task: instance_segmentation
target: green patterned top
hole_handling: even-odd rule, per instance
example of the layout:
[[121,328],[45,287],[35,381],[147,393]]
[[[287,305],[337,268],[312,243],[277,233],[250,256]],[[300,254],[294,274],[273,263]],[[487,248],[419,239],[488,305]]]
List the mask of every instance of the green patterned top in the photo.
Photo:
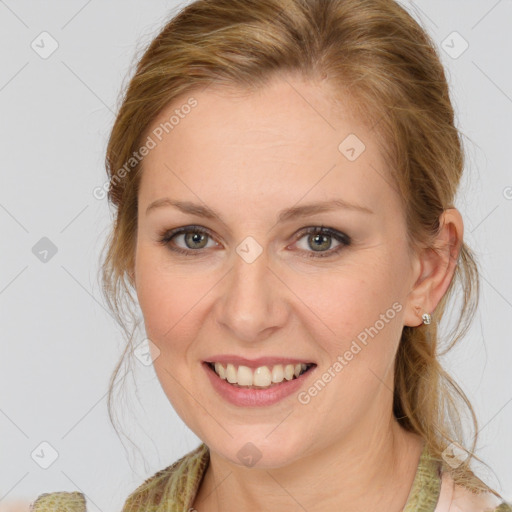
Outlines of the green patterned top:
[[[158,472],[146,480],[128,496],[121,512],[190,512],[204,474],[209,464],[209,450],[203,442],[194,450],[185,455],[170,466]],[[448,472],[443,472],[440,461],[431,456],[425,443],[421,454],[413,483],[403,512],[512,512],[512,504],[500,500],[490,492],[476,494],[454,483]],[[87,512],[85,494],[78,492],[54,492],[40,495],[31,506],[31,512]]]

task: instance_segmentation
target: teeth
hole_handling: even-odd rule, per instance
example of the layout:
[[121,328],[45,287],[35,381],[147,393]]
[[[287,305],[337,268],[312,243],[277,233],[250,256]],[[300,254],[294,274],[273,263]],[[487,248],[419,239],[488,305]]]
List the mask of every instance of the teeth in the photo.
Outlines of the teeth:
[[251,370],[249,367],[243,366],[242,365],[238,367],[237,379],[237,383],[240,385],[247,386],[253,385],[253,375]]
[[215,370],[217,373],[222,379],[226,379],[226,373],[224,367],[219,363],[215,363]]
[[273,383],[278,383],[283,381],[284,377],[284,370],[282,365],[275,365],[272,370],[271,374]]
[[271,385],[272,381],[272,376],[270,371],[267,366],[262,366],[264,367],[259,367],[254,371],[253,376],[253,385],[261,387],[266,387]]
[[237,373],[235,368],[233,364],[228,364],[226,370],[226,378],[229,383],[237,383]]
[[284,376],[286,380],[292,380],[294,375],[294,371],[295,369],[294,365],[289,364],[284,367]]
[[236,384],[240,386],[257,387],[268,387],[273,384],[280,383],[286,380],[288,381],[298,377],[311,366],[303,363],[282,365],[282,364],[275,365],[271,368],[264,366],[259,367],[254,370],[246,366],[241,365],[237,367],[229,362],[226,366],[217,362],[213,366],[215,371],[220,377],[232,384]]

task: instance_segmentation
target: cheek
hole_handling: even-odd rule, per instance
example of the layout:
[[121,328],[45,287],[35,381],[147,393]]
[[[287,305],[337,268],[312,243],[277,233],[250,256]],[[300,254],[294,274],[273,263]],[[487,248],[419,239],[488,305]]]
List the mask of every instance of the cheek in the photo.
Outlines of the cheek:
[[381,258],[363,262],[362,257],[358,263],[330,273],[328,279],[319,279],[314,287],[312,281],[307,284],[297,282],[293,290],[301,290],[296,294],[304,298],[304,303],[315,315],[309,314],[308,329],[315,332],[315,339],[328,355],[327,365],[337,360],[338,356],[346,354],[349,361],[350,372],[367,371],[368,367],[381,374],[392,361],[399,341],[403,325],[402,318],[404,307],[401,287],[392,259]]
[[179,300],[186,291],[175,279],[171,279],[169,272],[164,272],[160,263],[157,259],[154,251],[143,247],[138,247],[135,266],[137,298],[142,312],[147,333],[149,337],[158,343],[165,337],[176,323],[180,315],[183,302]]
[[344,333],[373,322],[400,297],[400,292],[387,268],[361,264],[361,266],[352,266],[339,272],[334,271],[316,282],[314,280],[302,283],[298,282],[295,290],[301,290],[300,295],[308,306],[330,327],[336,332]]
[[138,248],[135,268],[137,279],[137,297],[144,319],[144,324],[147,336],[158,348],[158,354],[153,363],[156,374],[167,397],[176,411],[187,424],[194,425],[196,419],[203,411],[199,410],[197,405],[183,389],[193,389],[193,379],[189,364],[196,362],[189,355],[197,334],[192,330],[202,323],[194,320],[194,313],[200,310],[198,302],[201,294],[205,295],[186,275],[168,267],[166,262],[162,263],[161,255],[150,248]]
[[177,351],[185,348],[189,345],[201,323],[197,318],[201,311],[203,302],[208,292],[214,284],[207,273],[192,274],[185,266],[173,265],[161,255],[163,249],[142,248],[138,249],[135,267],[137,282],[136,288],[138,301],[142,312],[148,337],[156,343],[162,351]]

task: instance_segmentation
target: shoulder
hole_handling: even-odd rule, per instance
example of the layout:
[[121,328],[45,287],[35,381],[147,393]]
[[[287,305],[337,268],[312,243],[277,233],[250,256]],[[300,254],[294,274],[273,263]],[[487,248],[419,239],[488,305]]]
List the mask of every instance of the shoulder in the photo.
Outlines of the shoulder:
[[495,495],[491,489],[478,493],[455,482],[449,472],[442,472],[442,482],[441,491],[435,512],[512,512],[512,504],[503,501]]
[[34,502],[30,504],[30,512],[53,512],[57,511],[74,512],[86,512],[86,502],[84,494],[79,492],[54,492],[52,493],[45,493],[38,496]]
[[[180,510],[193,500],[209,460],[209,452],[207,446],[202,443],[199,447],[184,456],[166,468],[159,471],[147,479],[128,496],[121,512],[159,512],[161,503],[179,505]],[[39,495],[34,502],[30,504],[30,512],[87,512],[85,494],[78,492],[53,492]]]
[[209,460],[209,451],[205,444],[201,443],[197,448],[188,453],[168,467],[159,471],[147,479],[129,495],[123,507],[122,512],[158,512],[161,503],[166,504],[171,503],[179,509],[185,509],[195,496],[198,487]]

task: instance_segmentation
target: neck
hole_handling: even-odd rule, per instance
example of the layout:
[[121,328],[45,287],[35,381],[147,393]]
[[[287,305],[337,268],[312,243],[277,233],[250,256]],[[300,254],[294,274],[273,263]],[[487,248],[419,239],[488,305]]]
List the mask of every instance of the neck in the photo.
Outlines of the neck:
[[372,511],[401,511],[406,504],[416,471],[424,441],[418,436],[405,431],[392,416],[385,427],[381,422],[379,428],[375,430],[375,423],[355,429],[352,435],[285,466],[271,469],[244,468],[232,463],[214,452],[210,452],[210,462],[195,500],[194,508],[201,512],[232,512],[242,510],[249,512],[275,511],[290,512],[302,509],[311,512],[330,510],[341,510],[345,512],[361,510]]

